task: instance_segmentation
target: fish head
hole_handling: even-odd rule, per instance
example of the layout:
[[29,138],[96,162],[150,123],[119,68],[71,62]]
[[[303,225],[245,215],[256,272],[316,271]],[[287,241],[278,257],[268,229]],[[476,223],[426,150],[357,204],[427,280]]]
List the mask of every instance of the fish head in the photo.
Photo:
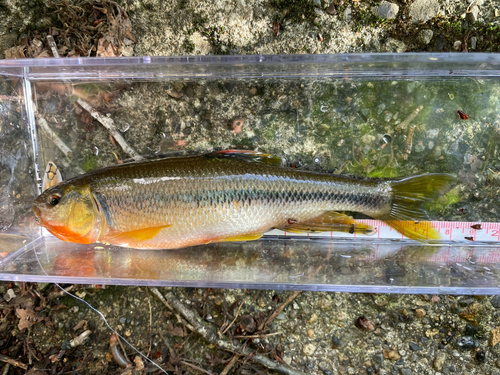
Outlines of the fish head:
[[85,184],[76,184],[69,181],[52,187],[48,189],[36,198],[33,206],[33,210],[35,214],[35,220],[42,226],[55,236],[63,241],[89,244],[97,241],[100,229],[100,212],[98,204],[89,186]]

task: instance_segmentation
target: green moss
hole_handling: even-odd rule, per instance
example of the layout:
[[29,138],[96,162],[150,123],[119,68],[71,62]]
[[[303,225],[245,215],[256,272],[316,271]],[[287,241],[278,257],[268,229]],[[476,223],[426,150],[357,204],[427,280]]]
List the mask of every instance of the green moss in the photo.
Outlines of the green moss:
[[186,53],[192,53],[195,49],[195,44],[188,38],[186,38],[183,44],[184,48]]
[[92,170],[96,169],[98,165],[96,156],[92,154],[88,154],[83,160],[82,169],[87,172]]
[[368,173],[368,177],[375,178],[395,178],[401,176],[401,174],[399,168],[393,167],[385,167],[381,168],[378,168]]
[[425,207],[429,212],[434,213],[439,213],[444,211],[448,207],[461,201],[461,198],[459,194],[459,188],[455,186],[455,188],[451,190],[446,194],[427,204]]

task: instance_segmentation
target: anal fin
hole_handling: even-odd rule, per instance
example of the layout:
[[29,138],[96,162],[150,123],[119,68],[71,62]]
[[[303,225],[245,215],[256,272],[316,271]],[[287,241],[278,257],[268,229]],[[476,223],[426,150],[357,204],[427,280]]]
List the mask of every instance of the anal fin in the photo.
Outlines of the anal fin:
[[246,241],[251,241],[256,240],[262,237],[263,233],[257,233],[255,234],[249,234],[231,237],[227,237],[220,239],[219,239],[215,242],[227,242]]
[[355,221],[352,217],[344,214],[332,211],[328,211],[310,220],[298,222],[293,222],[293,219],[290,219],[287,225],[276,228],[288,232],[296,233],[313,232],[335,232],[367,234],[368,235],[374,233],[374,228],[369,225]]

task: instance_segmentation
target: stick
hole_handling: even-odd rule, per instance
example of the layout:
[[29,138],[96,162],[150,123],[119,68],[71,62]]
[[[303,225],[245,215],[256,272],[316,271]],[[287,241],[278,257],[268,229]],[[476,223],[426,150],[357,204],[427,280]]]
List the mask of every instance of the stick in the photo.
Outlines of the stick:
[[59,58],[60,56],[58,52],[57,46],[53,37],[54,36],[48,35],[47,36],[47,41],[50,48],[52,52],[54,58]]
[[226,333],[229,328],[233,325],[237,318],[242,307],[245,302],[245,300],[243,300],[240,305],[235,316],[235,317],[230,324],[226,327],[222,333],[218,332],[220,337]]
[[136,161],[144,159],[131,147],[127,144],[125,140],[116,128],[112,119],[102,115],[93,108],[87,102],[80,98],[76,101],[80,106],[90,113],[92,117],[101,123],[108,130],[115,140],[119,143],[123,150],[125,152],[132,157]]
[[219,374],[222,375],[227,375],[238,359],[239,357],[239,355],[234,355],[227,365],[225,367],[221,373]]
[[210,375],[212,375],[215,373],[210,372],[199,367],[188,362],[180,360],[182,361],[179,362],[194,369],[202,373]]
[[22,97],[16,96],[0,95],[0,100],[11,101],[24,102],[24,99]]
[[232,336],[232,338],[237,339],[257,338],[262,338],[283,334],[283,332],[279,331],[281,332],[276,332],[267,334],[257,335],[237,336]]
[[0,361],[7,363],[14,366],[19,367],[26,371],[28,367],[27,365],[23,363],[6,356],[2,354],[0,354]]
[[283,302],[283,304],[279,306],[269,318],[267,318],[264,322],[260,324],[257,330],[260,331],[267,325],[271,323],[284,309],[287,305],[291,303],[301,292],[299,291],[294,291],[287,299],[287,300]]
[[281,373],[287,375],[305,375],[305,373],[294,369],[284,364],[272,360],[265,356],[254,352],[247,347],[233,344],[231,341],[224,339],[219,339],[215,330],[212,326],[204,321],[197,312],[187,308],[171,291],[167,293],[166,298],[175,310],[177,310],[194,327],[195,331],[203,337],[210,343],[224,350],[243,356],[251,355],[253,361],[267,368]]
[[183,319],[182,318],[179,313],[175,311],[175,309],[171,306],[170,305],[156,287],[151,287],[150,289],[160,300],[165,306],[175,314],[179,322],[186,326],[190,331],[196,332],[196,331],[192,325],[187,322]]
[[66,157],[70,158],[72,155],[72,151],[57,135],[49,126],[46,121],[43,117],[39,116],[38,119],[38,124],[39,124],[41,128],[52,142],[64,153]]

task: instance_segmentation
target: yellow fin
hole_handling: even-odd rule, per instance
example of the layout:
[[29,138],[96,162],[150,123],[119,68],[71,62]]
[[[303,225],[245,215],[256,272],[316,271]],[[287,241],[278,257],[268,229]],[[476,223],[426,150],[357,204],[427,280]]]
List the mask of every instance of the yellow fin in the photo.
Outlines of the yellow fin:
[[171,227],[171,225],[162,226],[146,228],[141,229],[127,232],[119,233],[110,237],[114,240],[125,241],[140,242],[152,239],[163,229],[166,228]]
[[332,211],[328,211],[312,219],[305,221],[294,223],[292,218],[290,219],[288,224],[278,229],[288,232],[296,233],[313,232],[331,232],[329,231],[337,232],[352,233],[373,234],[374,228],[366,224],[355,221],[352,217],[344,214]]
[[391,220],[385,222],[402,234],[411,239],[419,240],[424,242],[430,240],[440,240],[441,237],[438,231],[433,227],[432,222],[426,221],[417,222],[413,221],[395,221]]
[[262,233],[259,233],[255,234],[250,234],[238,236],[230,237],[226,237],[218,240],[215,242],[223,242],[242,241],[251,241],[256,240],[262,237],[263,234]]
[[249,162],[256,162],[266,164],[270,164],[279,165],[282,163],[282,159],[279,157],[271,154],[267,154],[255,151],[247,150],[226,150],[224,151],[220,151],[209,154],[218,158],[235,158]]
[[453,175],[447,174],[436,173],[411,177],[391,182],[393,197],[390,212],[376,217],[385,222],[409,238],[424,242],[431,240],[437,240],[441,239],[438,231],[433,227],[431,223],[426,221],[428,218],[427,214],[423,207],[425,203],[430,201],[447,192],[455,184],[456,179]]

